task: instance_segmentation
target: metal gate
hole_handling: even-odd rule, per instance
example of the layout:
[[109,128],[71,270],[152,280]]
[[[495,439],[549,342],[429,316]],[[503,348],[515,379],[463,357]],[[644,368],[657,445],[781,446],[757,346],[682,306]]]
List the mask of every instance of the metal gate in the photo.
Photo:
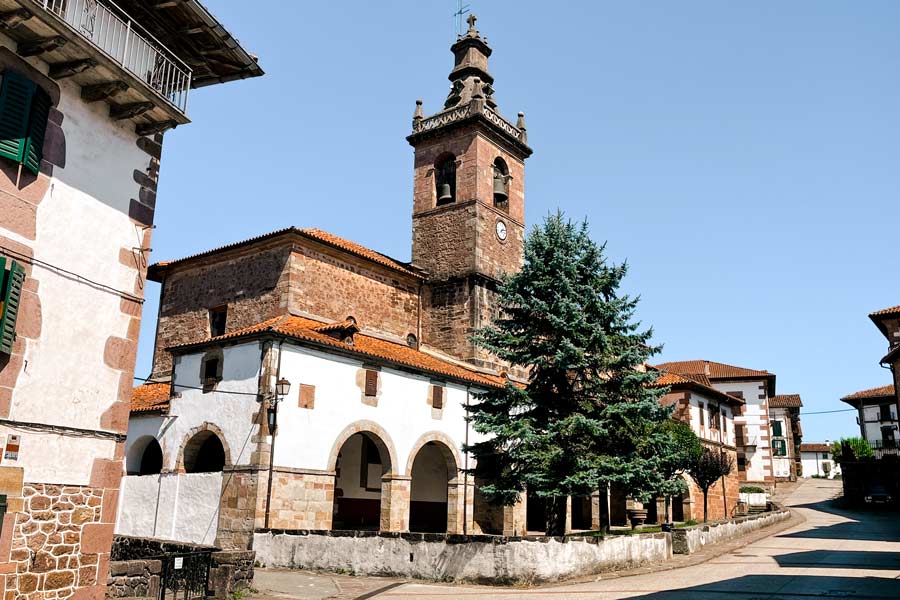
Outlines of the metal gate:
[[174,553],[155,558],[161,560],[162,566],[158,600],[189,600],[206,597],[212,551],[202,551],[190,553]]

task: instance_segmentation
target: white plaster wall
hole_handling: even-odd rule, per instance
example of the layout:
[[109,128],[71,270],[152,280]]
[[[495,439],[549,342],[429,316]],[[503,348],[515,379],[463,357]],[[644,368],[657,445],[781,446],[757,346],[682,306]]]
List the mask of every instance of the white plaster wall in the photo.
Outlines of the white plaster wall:
[[823,465],[827,463],[832,467],[828,477],[831,478],[841,473],[840,466],[833,461],[830,453],[828,453],[829,459],[822,459],[822,453],[808,452],[801,452],[802,478],[808,478],[816,475],[825,476],[825,470]]
[[257,397],[261,350],[258,342],[224,347],[222,380],[218,384],[215,391],[203,393],[200,375],[203,354],[193,354],[177,357],[174,366],[174,391],[181,395],[170,402],[169,417],[172,421],[159,438],[163,452],[164,469],[171,470],[176,467],[180,448],[192,430],[208,422],[217,425],[225,435],[224,443],[229,453],[228,460],[235,465],[247,464],[255,445],[250,440],[260,427],[253,422],[253,416],[259,409]]
[[[874,442],[883,440],[884,438],[881,427],[890,425],[895,427],[894,434],[894,439],[900,442],[900,431],[898,431],[896,422],[882,422],[880,419],[880,406],[876,405],[874,406],[864,406],[863,411],[864,419],[865,439],[874,445]],[[896,421],[897,417],[897,408],[895,404],[891,404],[890,408],[891,412],[891,417]]]
[[[716,399],[711,399],[697,392],[691,392],[690,400],[691,426],[695,433],[702,439],[725,444],[731,446],[735,445],[733,411],[730,405],[719,403]],[[709,408],[712,404],[721,413],[724,409],[724,414],[721,420],[723,425],[721,430],[710,427],[709,414]],[[700,415],[701,411],[705,411],[702,423]]]
[[[133,127],[110,120],[105,103],[86,104],[80,100],[80,87],[67,80],[60,80],[59,110],[65,115],[62,126],[66,141],[66,168],[55,167],[50,185],[36,212],[36,239],[27,239],[3,227],[0,220],[0,235],[33,248],[35,258],[124,292],[141,294],[135,283],[134,272],[119,262],[119,248],[140,246],[141,232],[127,215],[130,198],[136,198],[139,188],[133,179],[133,170],[145,170],[150,158],[137,148]],[[31,276],[38,282],[42,321],[40,338],[27,343],[22,367],[12,399],[10,418],[17,420],[98,429],[101,414],[117,399],[120,374],[104,364],[104,347],[109,336],[126,337],[129,319],[120,312],[120,296],[36,265]],[[3,464],[25,467],[25,481],[87,485],[94,458],[113,458],[114,446],[111,440],[65,437],[54,434],[17,431],[22,436],[19,460]],[[48,66],[35,57],[27,62],[46,74]],[[15,49],[15,42],[0,34],[0,44]]]
[[765,393],[765,380],[745,382],[714,382],[713,387],[726,393],[735,392],[741,392],[745,401],[743,408],[742,415],[734,419],[735,423],[745,423],[744,437],[746,442],[755,439],[757,445],[755,451],[745,451],[746,461],[746,481],[762,481],[768,476],[772,476],[772,466],[770,440],[765,432],[769,418],[768,403],[768,398],[760,399],[760,395]]
[[123,477],[118,518],[115,530],[117,534],[210,545],[214,543],[217,531],[219,502],[222,489],[223,473],[167,474]]
[[[291,394],[279,406],[279,427],[275,450],[275,465],[295,468],[327,470],[329,457],[338,437],[345,428],[363,419],[374,422],[386,431],[396,451],[398,464],[395,470],[397,474],[408,475],[407,466],[414,445],[425,432],[440,432],[452,439],[459,455],[466,435],[465,409],[466,387],[455,384],[447,384],[442,418],[436,419],[428,402],[430,378],[385,368],[380,371],[381,388],[377,406],[369,406],[361,402],[362,391],[357,384],[357,373],[363,364],[358,360],[327,355],[312,349],[285,345],[281,360],[281,376],[292,382]],[[315,408],[311,410],[298,407],[300,383],[315,385]],[[478,439],[476,433],[469,431],[470,443]]]

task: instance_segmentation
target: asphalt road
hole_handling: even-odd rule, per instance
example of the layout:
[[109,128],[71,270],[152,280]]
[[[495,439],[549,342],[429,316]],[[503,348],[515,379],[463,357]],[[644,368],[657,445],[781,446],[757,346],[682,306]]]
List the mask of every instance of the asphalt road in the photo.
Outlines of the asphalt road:
[[879,511],[850,511],[839,508],[830,500],[840,493],[840,481],[806,480],[783,500],[806,519],[801,524],[692,566],[646,574],[526,589],[496,588],[477,586],[434,585],[374,578],[338,576],[284,571],[258,571],[256,582],[262,597],[318,600],[328,598],[355,598],[443,600],[458,598],[477,600],[607,599],[632,598],[651,600],[808,600],[812,598],[900,599],[900,513]]

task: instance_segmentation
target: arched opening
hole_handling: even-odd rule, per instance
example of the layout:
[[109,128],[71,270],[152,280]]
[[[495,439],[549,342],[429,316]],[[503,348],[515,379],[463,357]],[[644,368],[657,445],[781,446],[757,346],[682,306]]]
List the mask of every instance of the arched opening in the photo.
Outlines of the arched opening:
[[506,163],[501,157],[497,157],[493,163],[493,198],[495,207],[505,212],[509,212],[509,185],[510,177],[508,167]]
[[449,493],[449,485],[456,485],[457,471],[456,461],[450,449],[442,442],[430,441],[422,446],[416,455],[411,468],[410,514],[409,531],[439,533],[447,532],[450,512]]
[[144,450],[141,460],[138,475],[144,475],[159,474],[162,469],[163,459],[162,450],[157,440],[153,438]]
[[333,505],[332,529],[349,529],[378,530],[380,525],[382,486],[382,476],[390,470],[390,456],[384,443],[378,436],[370,432],[362,432],[351,435],[343,444],[338,453],[335,470],[336,476]]
[[160,445],[156,438],[150,435],[139,437],[131,446],[126,457],[126,471],[128,475],[142,475],[157,474],[161,472],[163,464],[163,457]]
[[439,206],[453,203],[456,199],[456,157],[451,154],[447,153],[441,155],[435,163],[435,178],[437,205]]
[[226,463],[226,456],[224,447],[218,436],[210,430],[205,430],[195,434],[184,447],[183,463],[186,473],[198,473],[222,471]]

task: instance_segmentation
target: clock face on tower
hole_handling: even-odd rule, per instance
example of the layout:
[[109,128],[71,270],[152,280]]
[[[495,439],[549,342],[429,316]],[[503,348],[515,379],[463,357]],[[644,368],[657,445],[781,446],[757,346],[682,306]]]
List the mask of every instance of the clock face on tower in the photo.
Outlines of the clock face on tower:
[[496,235],[500,241],[505,241],[507,237],[507,229],[506,224],[501,220],[496,221]]

